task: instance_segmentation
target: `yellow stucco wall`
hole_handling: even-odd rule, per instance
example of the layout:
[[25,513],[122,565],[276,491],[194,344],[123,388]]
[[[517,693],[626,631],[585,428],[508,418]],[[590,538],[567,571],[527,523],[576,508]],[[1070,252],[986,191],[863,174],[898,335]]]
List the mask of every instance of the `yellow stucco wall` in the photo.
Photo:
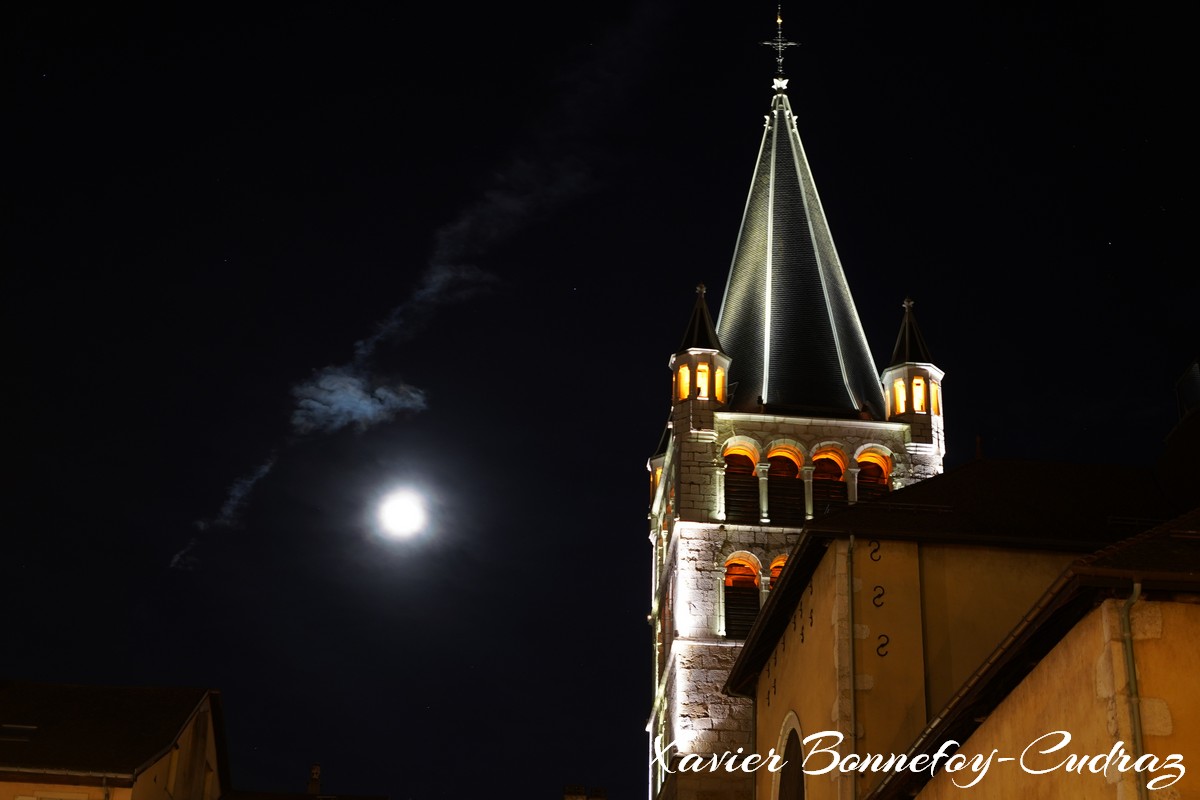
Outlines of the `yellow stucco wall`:
[[[759,677],[756,698],[756,753],[782,752],[788,731],[795,725],[801,738],[820,731],[842,731],[841,756],[904,753],[927,723],[1030,609],[1073,557],[1069,554],[1009,551],[988,547],[925,544],[888,540],[855,539],[852,560],[848,540],[832,542],[803,595],[803,601]],[[815,799],[866,795],[885,776],[869,772],[861,775],[830,774],[805,776],[806,798]],[[774,800],[779,777],[764,769],[756,773],[757,800]],[[851,736],[851,716],[858,722]],[[822,766],[815,757],[809,768]]]
[[[835,627],[838,623],[838,611],[835,600],[836,544],[828,551],[803,594],[802,604],[793,613],[785,634],[759,678],[756,702],[756,752],[766,756],[771,748],[782,755],[787,735],[793,724],[798,725],[800,738],[810,733],[833,728],[838,689],[834,658]],[[756,772],[756,798],[773,798],[777,774],[762,768]],[[807,798],[815,800],[834,796],[834,788],[828,779],[808,778],[806,782]]]
[[[855,541],[853,564],[855,585],[853,615],[855,638],[855,715],[858,721],[858,737],[848,751],[858,754],[902,752],[926,725],[925,674],[919,563],[918,544],[910,542],[868,540]],[[883,775],[870,772],[850,779],[861,797],[882,779]]]
[[1008,550],[992,547],[922,544],[920,549],[922,609],[924,621],[927,715],[931,717],[940,711],[984,660],[1016,625],[1077,555],[1049,552]]
[[[1067,797],[1089,800],[1131,800],[1138,795],[1132,772],[1109,768],[1109,775],[1095,774],[1087,764],[1081,774],[1066,767],[1054,768],[1070,756],[1105,756],[1119,744],[1127,754],[1134,751],[1124,647],[1120,622],[1121,600],[1109,600],[1078,623],[959,749],[965,755],[997,753],[986,774],[979,780],[977,796],[1049,800]],[[1149,795],[1156,800],[1200,797],[1200,683],[1196,676],[1196,642],[1200,640],[1200,604],[1143,601],[1135,605],[1131,616],[1145,740],[1143,751],[1163,762],[1172,754],[1182,755],[1184,767],[1196,770],[1170,786],[1165,785],[1178,770],[1161,768],[1147,778],[1162,777],[1163,785]],[[965,792],[951,782],[967,783],[975,777],[970,772],[942,772],[918,795],[923,800],[961,799]],[[1070,742],[1054,753],[1042,754],[1038,752],[1066,740],[1059,730],[1070,734]],[[1051,770],[1043,774],[1030,774],[1027,770]],[[999,763],[1005,756],[1016,761]]]

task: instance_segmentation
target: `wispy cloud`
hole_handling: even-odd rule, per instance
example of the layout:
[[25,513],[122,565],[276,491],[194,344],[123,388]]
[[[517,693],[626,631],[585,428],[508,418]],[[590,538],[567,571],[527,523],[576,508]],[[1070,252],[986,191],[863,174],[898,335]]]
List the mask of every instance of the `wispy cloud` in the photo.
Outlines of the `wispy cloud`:
[[[506,242],[550,218],[556,210],[597,187],[592,106],[606,107],[620,100],[624,86],[635,71],[630,52],[644,53],[645,39],[663,23],[655,15],[635,14],[621,37],[595,50],[596,59],[575,69],[554,107],[530,128],[524,142],[491,175],[485,189],[432,235],[430,261],[410,296],[375,324],[369,334],[354,344],[351,358],[345,363],[322,367],[290,388],[293,402],[289,420],[296,438],[335,433],[349,428],[362,432],[405,413],[416,413],[427,409],[426,395],[418,386],[377,376],[372,363],[377,349],[384,343],[406,340],[419,334],[440,308],[466,300],[487,289],[498,279],[479,265]],[[215,518],[195,523],[198,530],[235,527],[253,489],[269,474],[277,459],[275,454],[230,486],[224,503]],[[196,568],[195,537],[171,559],[172,568]]]

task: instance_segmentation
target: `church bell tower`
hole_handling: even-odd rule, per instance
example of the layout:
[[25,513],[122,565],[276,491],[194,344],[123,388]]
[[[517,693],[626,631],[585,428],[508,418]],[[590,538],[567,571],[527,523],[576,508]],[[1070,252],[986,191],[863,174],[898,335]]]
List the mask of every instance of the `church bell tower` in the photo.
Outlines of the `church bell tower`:
[[[654,633],[654,700],[648,724],[651,800],[750,800],[754,774],[740,771],[679,770],[681,762],[755,751],[752,701],[722,693],[729,670],[806,522],[835,509],[881,497],[895,489],[941,472],[945,448],[941,414],[941,370],[932,364],[907,302],[900,343],[881,381],[867,342],[799,134],[781,65],[787,45],[777,18],[776,53],[777,70],[769,112],[717,322],[712,321],[703,285],[699,287],[680,348],[669,357],[671,404],[665,432],[648,465],[650,476],[649,536],[652,553],[651,623]],[[923,412],[913,404],[913,387],[922,392]],[[907,394],[903,408],[896,402],[901,384]]]

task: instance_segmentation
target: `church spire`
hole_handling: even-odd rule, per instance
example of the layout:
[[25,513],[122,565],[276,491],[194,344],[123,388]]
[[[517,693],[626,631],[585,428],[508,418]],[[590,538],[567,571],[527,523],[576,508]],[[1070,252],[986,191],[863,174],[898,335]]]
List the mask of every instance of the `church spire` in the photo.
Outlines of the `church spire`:
[[[787,80],[778,78],[749,194],[716,329],[735,366],[729,381],[738,385],[730,406],[746,412],[768,406],[779,412],[828,416],[885,418],[885,405],[875,366],[827,222],[785,90]],[[777,67],[782,70],[782,53],[791,44],[782,38],[781,18],[777,18],[779,29],[775,42]]]

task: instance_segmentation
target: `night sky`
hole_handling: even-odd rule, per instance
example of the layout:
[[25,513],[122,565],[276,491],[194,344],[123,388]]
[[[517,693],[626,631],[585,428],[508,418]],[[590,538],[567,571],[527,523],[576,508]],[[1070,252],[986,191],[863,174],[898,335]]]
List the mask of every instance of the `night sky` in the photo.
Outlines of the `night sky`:
[[[565,782],[607,787],[611,799],[643,798],[651,685],[646,463],[669,413],[667,357],[677,348],[700,281],[716,316],[772,92],[774,3],[730,4],[719,13],[658,0],[556,5],[447,3],[438,10],[384,2],[213,5],[20,3],[4,12],[7,226],[2,295],[5,338],[7,483],[0,567],[7,598],[0,675],[28,680],[213,686],[223,692],[235,787],[303,792],[309,763],[322,763],[325,791],[409,798],[558,797]],[[945,381],[948,467],[985,456],[1151,463],[1175,417],[1172,385],[1198,351],[1197,269],[1183,251],[1192,176],[1190,45],[1172,11],[1105,2],[974,11],[960,4],[832,4],[784,10],[790,99],[864,328],[880,366],[890,356],[907,294]],[[378,498],[401,484],[427,492],[433,524],[415,541],[383,541],[373,518]]]

